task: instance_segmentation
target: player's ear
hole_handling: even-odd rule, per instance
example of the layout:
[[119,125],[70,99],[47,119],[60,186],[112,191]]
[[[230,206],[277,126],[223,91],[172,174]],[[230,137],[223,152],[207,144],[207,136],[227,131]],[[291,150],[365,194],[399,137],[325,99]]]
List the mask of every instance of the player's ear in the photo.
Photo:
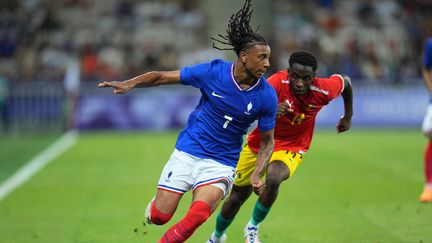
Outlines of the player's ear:
[[243,51],[240,51],[239,56],[240,61],[243,63],[247,62],[246,61],[247,53]]

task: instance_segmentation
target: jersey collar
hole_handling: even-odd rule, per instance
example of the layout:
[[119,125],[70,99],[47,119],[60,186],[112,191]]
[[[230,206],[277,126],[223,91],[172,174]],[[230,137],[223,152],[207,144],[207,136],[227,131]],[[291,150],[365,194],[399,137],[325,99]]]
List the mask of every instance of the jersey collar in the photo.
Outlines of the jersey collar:
[[261,81],[261,76],[258,80],[254,85],[246,89],[241,89],[243,88],[239,85],[234,76],[234,62],[231,66],[231,78],[233,82],[240,92],[241,91],[249,91],[253,89],[258,86]]

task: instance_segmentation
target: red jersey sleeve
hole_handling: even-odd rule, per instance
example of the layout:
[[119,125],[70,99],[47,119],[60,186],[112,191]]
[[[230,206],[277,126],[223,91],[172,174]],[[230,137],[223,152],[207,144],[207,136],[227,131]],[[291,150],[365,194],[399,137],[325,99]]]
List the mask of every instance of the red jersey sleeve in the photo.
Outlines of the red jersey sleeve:
[[319,83],[319,85],[322,90],[326,90],[328,92],[327,96],[329,102],[330,101],[337,97],[341,94],[344,89],[344,80],[342,76],[338,74],[334,74],[327,78],[317,78]]

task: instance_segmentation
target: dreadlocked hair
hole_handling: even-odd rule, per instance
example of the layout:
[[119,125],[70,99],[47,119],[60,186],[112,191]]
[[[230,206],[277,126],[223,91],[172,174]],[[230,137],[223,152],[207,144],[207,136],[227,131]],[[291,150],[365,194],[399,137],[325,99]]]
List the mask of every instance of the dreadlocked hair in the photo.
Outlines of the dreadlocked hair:
[[315,72],[318,66],[316,57],[311,53],[307,51],[296,51],[290,55],[289,62],[289,66],[292,66],[294,62],[305,66],[309,66],[312,67]]
[[220,50],[233,50],[239,57],[240,52],[253,45],[258,44],[263,44],[268,45],[264,37],[255,32],[259,30],[259,26],[254,33],[250,25],[250,21],[252,14],[253,10],[251,8],[251,0],[246,0],[242,8],[237,13],[232,15],[229,21],[227,31],[226,29],[227,35],[225,36],[218,34],[221,39],[217,39],[212,37],[211,39],[221,44],[225,45],[232,46],[232,48],[221,48],[217,46],[213,42],[213,48]]

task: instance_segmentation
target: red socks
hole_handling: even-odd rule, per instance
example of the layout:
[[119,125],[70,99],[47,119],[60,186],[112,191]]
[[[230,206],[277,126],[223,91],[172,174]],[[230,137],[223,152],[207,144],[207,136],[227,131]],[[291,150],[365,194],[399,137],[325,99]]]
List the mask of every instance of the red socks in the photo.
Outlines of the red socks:
[[152,202],[151,208],[150,219],[152,223],[158,225],[162,225],[166,223],[170,220],[173,215],[171,215],[163,213],[157,209],[154,205],[154,202]]
[[206,203],[202,201],[195,201],[190,207],[188,212],[184,218],[176,224],[169,229],[165,234],[157,243],[172,243],[183,242],[188,239],[199,226],[206,221],[211,214],[211,210],[210,206]]
[[426,149],[424,159],[424,170],[425,174],[426,184],[431,184],[432,182],[432,141],[430,141],[427,146]]

